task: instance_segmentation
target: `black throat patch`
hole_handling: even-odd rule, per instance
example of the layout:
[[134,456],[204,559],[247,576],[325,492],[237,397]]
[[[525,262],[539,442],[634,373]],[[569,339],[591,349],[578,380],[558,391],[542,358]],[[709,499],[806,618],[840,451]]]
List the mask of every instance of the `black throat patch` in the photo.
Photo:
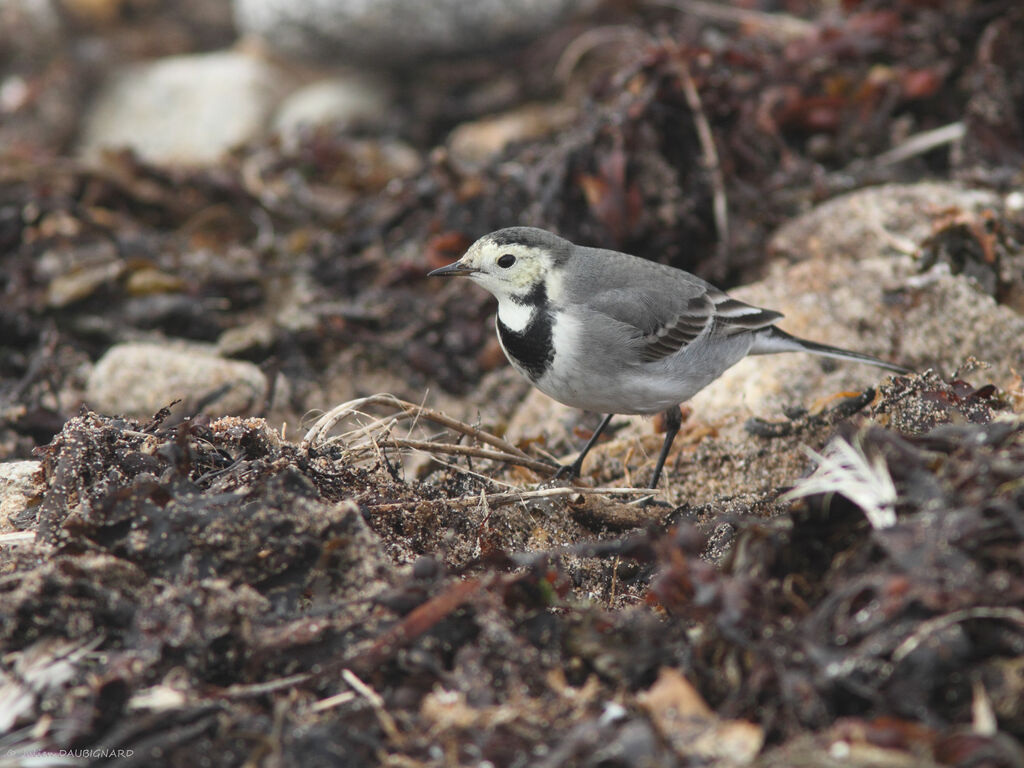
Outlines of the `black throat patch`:
[[538,381],[548,369],[554,357],[552,330],[552,319],[546,291],[543,283],[539,283],[524,297],[511,299],[518,304],[535,308],[530,320],[522,331],[514,331],[507,327],[498,316],[496,323],[502,345],[507,355],[526,372],[531,381]]

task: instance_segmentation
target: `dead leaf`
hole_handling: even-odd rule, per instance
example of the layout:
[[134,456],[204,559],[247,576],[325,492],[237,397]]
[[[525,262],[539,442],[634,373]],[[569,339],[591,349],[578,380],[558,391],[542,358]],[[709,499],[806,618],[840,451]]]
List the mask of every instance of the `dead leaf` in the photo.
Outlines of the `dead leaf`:
[[720,719],[711,710],[692,684],[677,669],[662,667],[657,680],[647,692],[639,695],[638,700],[649,712],[652,720],[680,757],[700,761],[714,761],[716,765],[744,765],[750,763],[759,753],[764,743],[764,731],[759,725],[745,721]]

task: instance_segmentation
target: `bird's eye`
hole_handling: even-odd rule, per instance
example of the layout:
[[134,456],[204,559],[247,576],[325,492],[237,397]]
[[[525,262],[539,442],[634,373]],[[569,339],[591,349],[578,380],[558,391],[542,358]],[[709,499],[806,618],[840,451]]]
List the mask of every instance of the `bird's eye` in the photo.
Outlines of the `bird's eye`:
[[497,265],[502,268],[509,268],[515,263],[516,259],[514,255],[510,254],[504,254],[497,259]]

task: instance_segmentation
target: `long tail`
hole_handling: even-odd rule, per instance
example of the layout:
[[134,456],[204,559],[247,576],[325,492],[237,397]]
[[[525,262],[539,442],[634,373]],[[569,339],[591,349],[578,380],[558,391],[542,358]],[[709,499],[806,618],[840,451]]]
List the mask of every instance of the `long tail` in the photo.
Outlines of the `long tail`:
[[867,355],[799,338],[772,326],[757,333],[750,354],[771,354],[785,352],[804,352],[839,359],[865,363],[903,374],[913,373],[910,369]]

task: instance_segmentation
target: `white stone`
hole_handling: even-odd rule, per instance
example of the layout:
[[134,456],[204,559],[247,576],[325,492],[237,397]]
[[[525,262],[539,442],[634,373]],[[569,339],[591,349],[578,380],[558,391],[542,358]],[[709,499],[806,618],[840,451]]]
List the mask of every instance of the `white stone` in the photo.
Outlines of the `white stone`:
[[280,70],[268,62],[242,52],[222,52],[169,57],[150,63],[131,65],[112,75],[102,87],[85,119],[79,149],[81,155],[95,161],[105,149],[129,148],[146,160],[159,163],[199,164],[216,162],[229,150],[262,134],[267,128],[271,113],[287,89],[287,78]]

